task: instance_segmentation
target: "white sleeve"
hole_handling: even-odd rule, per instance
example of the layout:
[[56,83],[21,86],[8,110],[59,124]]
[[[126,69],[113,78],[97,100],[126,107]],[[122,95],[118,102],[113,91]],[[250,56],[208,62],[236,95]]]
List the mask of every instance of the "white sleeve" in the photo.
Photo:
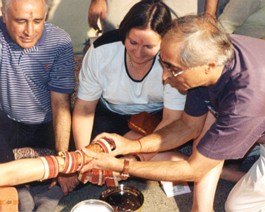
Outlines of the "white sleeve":
[[177,110],[184,110],[185,103],[186,99],[186,95],[181,94],[177,89],[172,87],[168,84],[167,83],[164,87],[164,107],[168,109]]
[[79,98],[83,100],[92,101],[100,98],[102,94],[102,89],[99,83],[98,79],[99,69],[100,69],[99,65],[97,61],[97,57],[96,52],[92,44],[91,46],[87,52],[83,60],[81,69],[79,75],[78,97]]

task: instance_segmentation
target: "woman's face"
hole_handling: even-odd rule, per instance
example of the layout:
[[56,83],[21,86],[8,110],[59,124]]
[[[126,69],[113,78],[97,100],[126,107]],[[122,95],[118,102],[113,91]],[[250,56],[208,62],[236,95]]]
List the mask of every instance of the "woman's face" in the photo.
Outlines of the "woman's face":
[[142,29],[132,28],[129,32],[125,40],[125,47],[130,58],[134,63],[142,64],[153,59],[160,49],[161,37],[159,34],[150,29]]

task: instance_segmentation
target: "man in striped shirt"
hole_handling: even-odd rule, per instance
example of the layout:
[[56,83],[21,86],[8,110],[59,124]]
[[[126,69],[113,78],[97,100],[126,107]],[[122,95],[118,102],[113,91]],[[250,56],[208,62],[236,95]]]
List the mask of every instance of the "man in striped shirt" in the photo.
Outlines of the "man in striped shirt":
[[[43,147],[54,148],[56,152],[68,150],[69,145],[71,124],[70,101],[70,95],[73,91],[74,87],[74,66],[72,42],[69,35],[61,29],[45,21],[51,0],[2,0],[2,17],[0,17],[0,163],[12,160],[14,159],[12,149],[23,147]],[[71,191],[77,185],[77,179],[70,178],[65,178],[61,176],[58,180],[65,194]]]

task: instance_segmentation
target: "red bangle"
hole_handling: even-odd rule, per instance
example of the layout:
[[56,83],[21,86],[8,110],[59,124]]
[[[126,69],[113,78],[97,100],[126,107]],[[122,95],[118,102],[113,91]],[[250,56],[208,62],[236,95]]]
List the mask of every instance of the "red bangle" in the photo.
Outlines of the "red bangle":
[[52,155],[50,156],[45,156],[46,159],[48,163],[49,167],[49,174],[48,179],[51,179],[57,177],[57,176],[59,172],[59,163],[56,157]]
[[122,180],[126,180],[129,176],[129,163],[130,161],[126,159],[124,159],[124,163],[122,172],[121,173],[121,178]]
[[40,157],[41,161],[42,160],[44,167],[44,174],[42,178],[41,177],[40,181],[48,179],[54,178],[58,175],[59,171],[59,163],[56,157],[52,155],[47,155],[49,156]]
[[93,144],[98,144],[103,150],[103,152],[107,153],[111,152],[111,147],[109,143],[103,138],[95,141],[93,141]]
[[74,173],[81,167],[78,158],[79,160],[78,155],[80,153],[76,152],[59,152],[58,155],[59,156],[63,158],[64,160],[64,167],[62,171],[60,172],[63,173],[67,174],[71,173]]

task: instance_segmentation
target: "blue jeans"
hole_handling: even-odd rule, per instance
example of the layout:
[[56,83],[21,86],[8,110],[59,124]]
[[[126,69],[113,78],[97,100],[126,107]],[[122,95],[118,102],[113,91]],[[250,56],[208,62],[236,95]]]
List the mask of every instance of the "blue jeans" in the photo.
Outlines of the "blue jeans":
[[[113,112],[108,109],[99,101],[97,107],[96,107],[94,123],[91,138],[93,141],[94,137],[103,132],[114,133],[116,133],[120,135],[123,135],[130,131],[130,130],[128,126],[128,121],[131,116],[132,115],[121,115]],[[157,116],[161,118],[162,116],[162,110],[157,110],[159,111],[154,112]]]
[[49,148],[54,149],[55,147],[54,136],[52,122],[41,124],[26,124],[14,121],[8,118],[4,112],[0,111],[0,163],[9,161],[14,160],[13,149],[16,148],[26,147],[39,148]]

